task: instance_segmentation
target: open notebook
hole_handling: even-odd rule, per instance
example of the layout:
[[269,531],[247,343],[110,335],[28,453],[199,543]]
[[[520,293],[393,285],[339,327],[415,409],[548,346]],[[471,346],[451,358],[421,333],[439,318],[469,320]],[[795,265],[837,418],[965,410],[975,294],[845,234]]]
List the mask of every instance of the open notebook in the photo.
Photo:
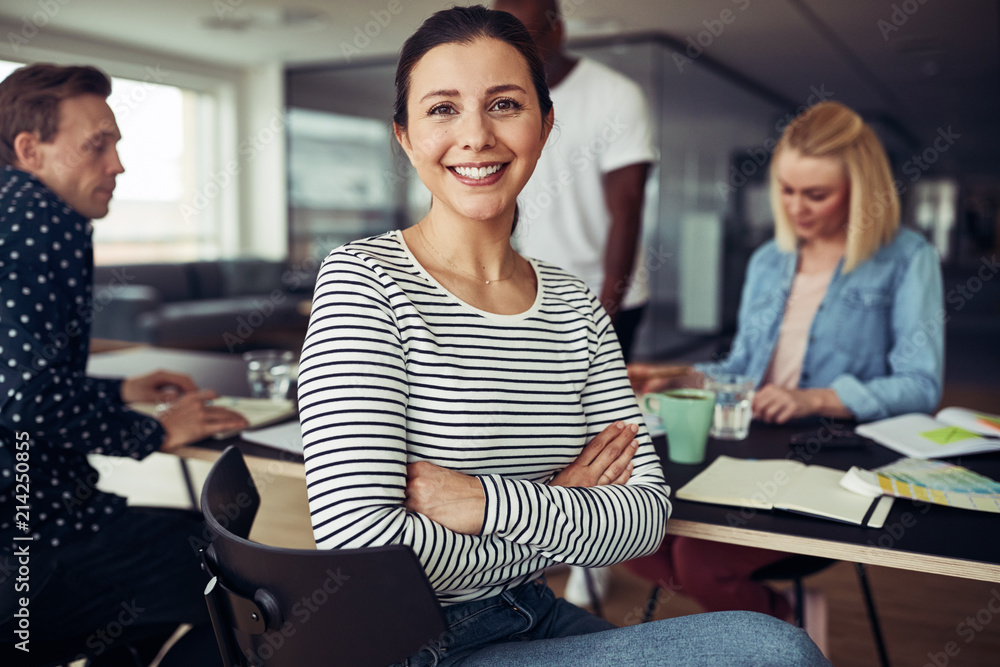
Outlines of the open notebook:
[[719,456],[704,470],[677,491],[676,497],[684,500],[767,510],[780,509],[873,528],[881,528],[892,505],[893,498],[889,496],[874,498],[849,491],[839,484],[846,472],[821,466],[809,466],[797,461],[784,459],[753,460]]
[[934,417],[924,414],[912,413],[859,425],[855,428],[856,432],[906,456],[924,459],[957,456],[1000,450],[1000,416],[950,406],[941,410]]

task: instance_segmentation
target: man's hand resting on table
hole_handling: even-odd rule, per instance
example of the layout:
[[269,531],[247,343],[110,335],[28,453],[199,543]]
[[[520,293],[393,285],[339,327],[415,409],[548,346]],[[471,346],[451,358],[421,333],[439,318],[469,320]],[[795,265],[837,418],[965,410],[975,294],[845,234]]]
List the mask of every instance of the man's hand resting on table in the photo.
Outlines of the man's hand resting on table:
[[167,434],[161,446],[161,451],[168,452],[198,441],[220,432],[237,430],[247,427],[247,422],[243,416],[229,409],[208,405],[208,401],[218,396],[211,390],[200,390],[189,375],[160,370],[148,374],[127,379],[122,382],[120,392],[123,401],[127,403],[160,403],[163,407],[158,413],[157,417]]
[[220,432],[238,430],[247,427],[247,421],[243,416],[231,410],[216,406],[208,405],[208,401],[218,396],[213,390],[203,390],[186,394],[169,405],[159,414],[158,419],[166,432],[166,436],[160,448],[162,452],[170,452],[186,445],[193,443]]
[[122,400],[127,403],[145,402],[150,403],[167,403],[176,400],[179,396],[197,391],[198,387],[188,375],[158,370],[148,374],[125,379],[122,383],[120,391]]

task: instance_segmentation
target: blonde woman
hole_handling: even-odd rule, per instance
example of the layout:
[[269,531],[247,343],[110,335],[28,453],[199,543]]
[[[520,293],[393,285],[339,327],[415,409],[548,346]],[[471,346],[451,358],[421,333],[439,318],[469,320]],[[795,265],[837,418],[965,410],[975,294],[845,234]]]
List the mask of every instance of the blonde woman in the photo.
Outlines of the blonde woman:
[[[781,423],[793,418],[820,415],[868,421],[908,412],[931,412],[940,400],[943,366],[943,298],[939,259],[934,249],[917,233],[899,227],[899,202],[886,155],[874,132],[848,107],[829,101],[810,108],[788,126],[774,153],[770,178],[776,238],[758,249],[751,259],[742,293],[737,334],[727,359],[694,366],[701,373],[737,373],[751,375],[759,385],[753,408],[756,419]],[[628,369],[634,385],[644,392],[664,386],[653,379],[656,366],[635,363]]]
[[[885,152],[872,130],[850,108],[829,101],[810,108],[787,127],[773,157],[770,176],[776,238],[757,250],[750,261],[742,294],[737,333],[730,355],[723,361],[695,365],[699,373],[738,373],[752,376],[758,387],[753,406],[755,418],[780,424],[791,419],[819,415],[867,421],[909,412],[931,412],[941,396],[944,342],[942,282],[938,255],[916,232],[899,228],[899,203]],[[668,536],[657,554],[629,562],[629,569],[655,581],[671,579],[708,610],[748,609],[786,618],[791,611],[785,598],[749,578],[753,571],[787,554]],[[646,391],[658,389],[652,365],[632,365],[629,370],[634,387]]]

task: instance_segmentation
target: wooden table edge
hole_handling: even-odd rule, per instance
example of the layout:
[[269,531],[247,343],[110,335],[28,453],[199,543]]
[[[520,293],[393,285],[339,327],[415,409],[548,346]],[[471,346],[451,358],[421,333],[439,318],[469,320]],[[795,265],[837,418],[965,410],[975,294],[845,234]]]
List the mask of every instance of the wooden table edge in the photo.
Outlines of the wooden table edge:
[[841,560],[991,582],[1000,582],[1000,565],[861,545],[752,530],[742,528],[704,524],[690,521],[669,519],[667,523],[667,534],[741,545],[830,558]]
[[[244,452],[243,455],[248,467],[260,487],[261,477],[270,475],[303,479],[305,478],[304,463],[300,461],[289,461],[251,455]],[[218,459],[222,452],[218,450],[189,445],[175,450],[170,453],[181,458],[206,461],[212,463]]]
[[98,338],[90,338],[89,351],[91,355],[122,351],[143,348],[148,348],[153,347],[149,344],[114,339]]

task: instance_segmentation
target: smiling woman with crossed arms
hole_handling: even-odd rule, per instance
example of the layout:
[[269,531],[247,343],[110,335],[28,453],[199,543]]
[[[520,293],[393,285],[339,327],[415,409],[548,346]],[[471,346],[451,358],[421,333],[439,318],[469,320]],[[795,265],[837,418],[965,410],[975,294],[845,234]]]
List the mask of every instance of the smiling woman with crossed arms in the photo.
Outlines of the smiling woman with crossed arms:
[[519,192],[531,174],[554,121],[543,69],[527,30],[508,13],[459,6],[433,15],[403,46],[396,78],[395,135],[434,200],[428,214],[415,227],[348,244],[331,252],[320,274],[301,364],[299,394],[313,529],[319,548],[346,548],[405,543],[414,549],[444,607],[450,631],[405,662],[409,665],[586,664],[827,664],[803,632],[769,617],[748,613],[703,615],[619,629],[552,595],[541,573],[554,562],[604,566],[654,551],[662,538],[669,509],[668,490],[630,388],[618,344],[606,313],[581,281],[550,265],[519,256],[509,244]]

